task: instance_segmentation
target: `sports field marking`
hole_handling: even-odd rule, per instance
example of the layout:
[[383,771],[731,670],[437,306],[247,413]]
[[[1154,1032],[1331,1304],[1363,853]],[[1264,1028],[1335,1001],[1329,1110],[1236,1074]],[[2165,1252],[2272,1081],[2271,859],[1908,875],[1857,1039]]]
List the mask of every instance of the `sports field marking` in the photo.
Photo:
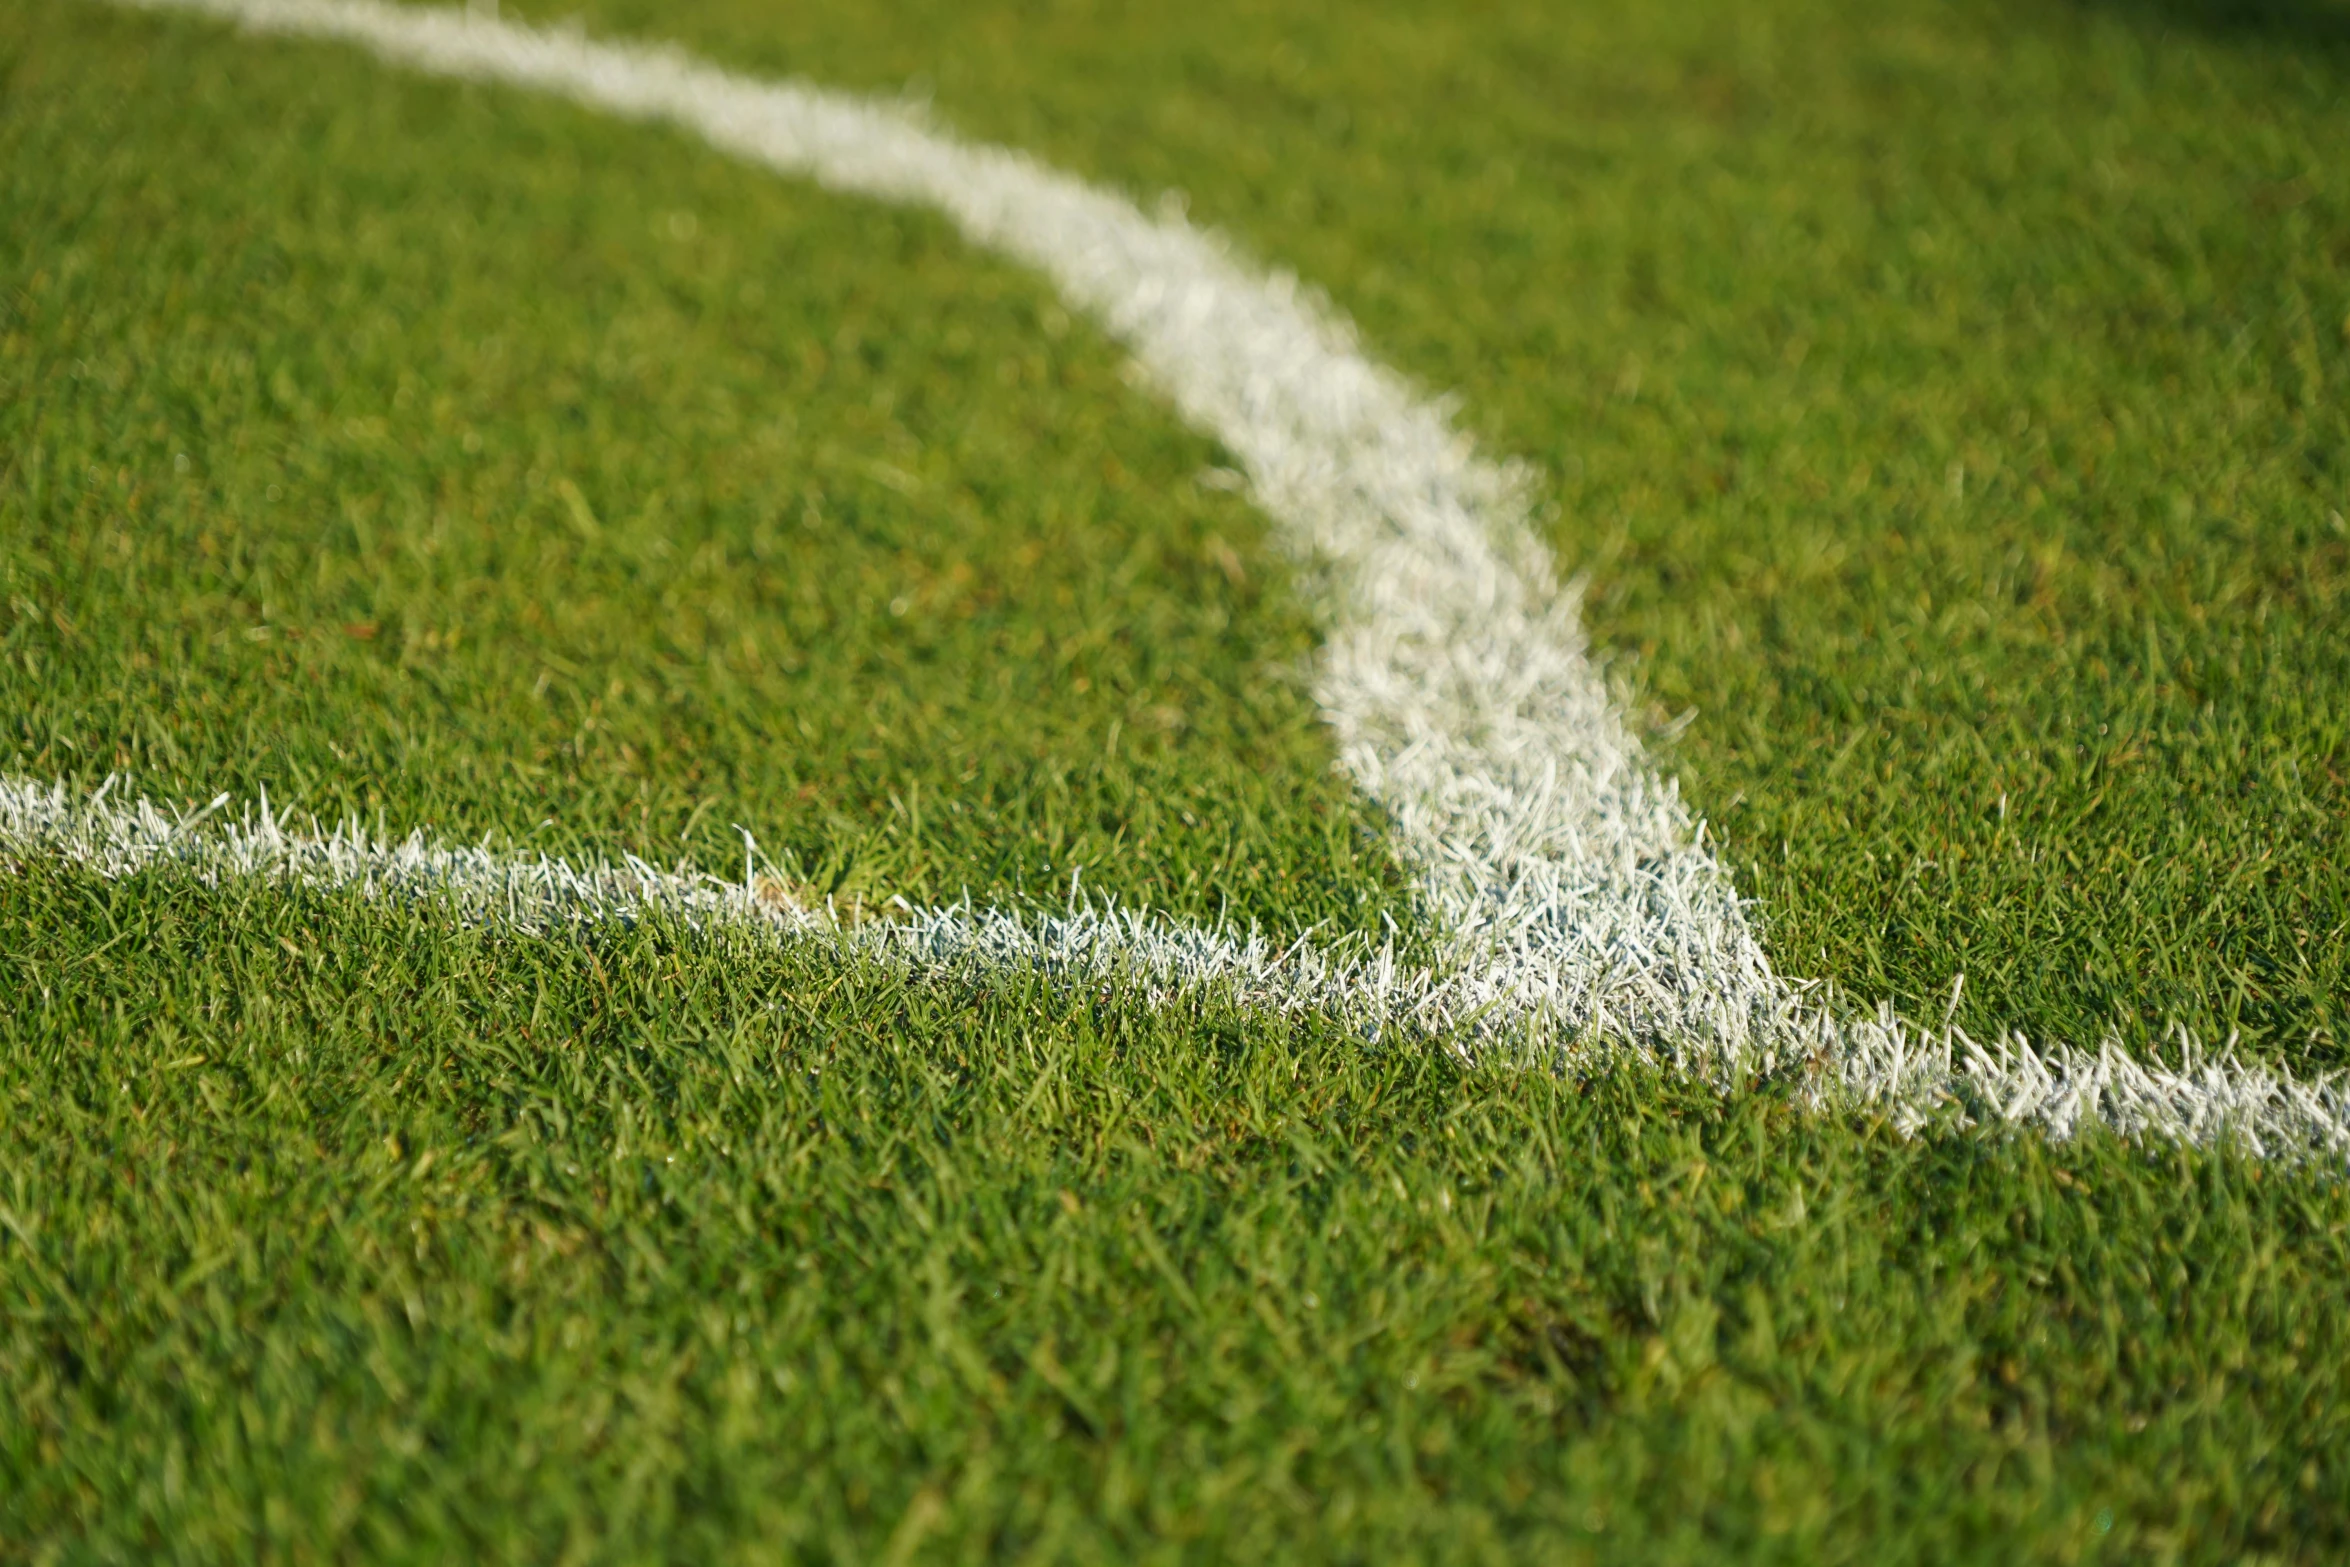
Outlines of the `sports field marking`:
[[[233,20],[259,31],[356,41],[388,61],[436,74],[525,85],[626,117],[670,122],[746,160],[841,191],[939,210],[977,243],[1033,266],[1110,330],[1187,419],[1237,454],[1256,499],[1316,582],[1328,635],[1316,689],[1352,778],[1393,822],[1393,843],[1445,945],[1438,974],[1402,974],[1386,956],[1346,965],[1130,915],[1078,915],[1091,963],[1125,950],[1137,976],[1158,972],[1166,951],[1211,954],[1271,1005],[1379,1012],[1437,1031],[1530,1029],[1563,1042],[1628,1048],[1726,1084],[1797,1071],[1819,1098],[1879,1105],[1910,1126],[1946,1107],[2067,1135],[2089,1121],[2200,1143],[2230,1133],[2263,1152],[2350,1151],[2350,1105],[2338,1080],[2307,1084],[2225,1060],[2147,1068],[2119,1051],[1978,1044],[1954,1029],[1920,1030],[1889,1013],[1848,1018],[1772,970],[1730,882],[1674,788],[1647,763],[1587,654],[1576,605],[1531,530],[1524,476],[1479,457],[1438,407],[1359,351],[1352,330],[1288,277],[1258,273],[1218,238],[1005,150],[960,143],[900,107],[797,83],[760,83],[665,50],[532,30],[473,13],[347,0],[127,0]],[[228,833],[36,784],[7,784],[0,840],[117,869],[186,858],[205,874],[248,873],[359,887],[442,887],[478,916],[538,919],[630,913],[666,901],[690,911],[750,906],[749,891],[662,878],[643,867],[578,869],[344,834],[292,835],[264,811]],[[1056,936],[982,910],[917,911],[904,949],[915,962],[1039,962]]]
[[[1458,1046],[1515,1036],[1521,1050],[1562,1021],[1529,1002],[1497,964],[1436,971],[1398,964],[1390,950],[1346,956],[1073,900],[1067,913],[1037,919],[969,906],[910,908],[854,925],[773,897],[747,862],[740,882],[688,870],[664,872],[639,860],[587,865],[438,844],[418,833],[391,842],[353,825],[303,831],[263,803],[224,813],[226,795],[196,813],[164,811],[145,799],[119,800],[0,775],[0,852],[55,857],[116,877],[152,870],[178,871],[206,884],[245,879],[438,905],[453,916],[541,934],[605,922],[668,918],[701,933],[826,945],[841,954],[928,976],[970,980],[1019,969],[1074,987],[1110,986],[1157,1005],[1209,997],[1280,1016],[1322,1015],[1376,1038],[1439,1040]],[[2308,1084],[2223,1059],[2197,1061],[2184,1043],[2180,1068],[2147,1067],[2111,1045],[2096,1053],[2036,1050],[2019,1037],[1984,1047],[1953,1028],[1922,1035],[1890,1013],[1841,1028],[1822,1014],[1789,1023],[1813,1028],[1817,1054],[1802,1063],[1814,1102],[1874,1101],[1914,1128],[1940,1108],[2069,1136],[2096,1119],[2124,1132],[2202,1143],[2235,1134],[2256,1152],[2285,1155],[2350,1153],[2350,1103],[2338,1078]]]

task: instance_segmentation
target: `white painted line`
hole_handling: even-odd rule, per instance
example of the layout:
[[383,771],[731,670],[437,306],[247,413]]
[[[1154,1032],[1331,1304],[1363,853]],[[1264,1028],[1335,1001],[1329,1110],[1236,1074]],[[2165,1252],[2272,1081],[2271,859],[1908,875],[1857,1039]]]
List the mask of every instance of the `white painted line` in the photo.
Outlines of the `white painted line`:
[[234,809],[225,795],[198,811],[168,811],[143,798],[112,798],[112,779],[94,794],[0,775],[0,874],[25,858],[64,861],[112,878],[161,873],[213,886],[245,880],[346,893],[377,901],[427,907],[453,918],[544,935],[663,918],[697,931],[819,947],[925,975],[976,978],[1024,969],[1072,986],[1112,985],[1150,1004],[1213,996],[1257,1012],[1326,1016],[1371,1036],[1441,1037],[1497,1000],[1473,975],[1400,970],[1389,952],[1360,949],[1346,956],[1305,943],[1276,944],[1258,934],[1208,930],[1097,902],[1073,902],[1064,914],[1026,917],[967,906],[916,909],[901,904],[856,924],[788,901],[746,867],[739,883],[687,869],[664,871],[637,860],[577,866],[559,858],[503,855],[482,847],[448,847],[415,832],[400,840],[379,839],[354,823],[305,829],[264,802]]
[[[2339,1083],[2303,1084],[2226,1062],[2164,1072],[2119,1053],[1976,1046],[1952,1030],[1926,1036],[1890,1016],[1839,1018],[1772,970],[1730,882],[1671,785],[1650,767],[1587,655],[1576,603],[1532,532],[1524,477],[1477,455],[1440,407],[1360,352],[1353,330],[1289,277],[1254,269],[1222,239],[1002,149],[966,144],[897,106],[799,83],[759,82],[663,49],[528,29],[483,14],[354,0],[127,0],[133,5],[210,14],[263,32],[354,41],[389,61],[434,74],[528,86],[626,117],[670,122],[745,160],[845,192],[939,210],[977,244],[1026,262],[1117,336],[1183,416],[1238,455],[1259,503],[1318,584],[1329,636],[1316,689],[1348,771],[1393,822],[1393,846],[1445,943],[1444,978],[1384,974],[1423,1025],[1503,1018],[1553,1037],[1634,1050],[1728,1085],[1764,1074],[1801,1073],[1820,1095],[1875,1104],[1913,1125],[1947,1104],[2066,1135],[2089,1121],[2199,1142],[2227,1129],[2260,1149],[2350,1151],[2350,1122]],[[1175,927],[1118,917],[1140,951]],[[1002,917],[950,911],[935,918],[977,926]]]
[[[383,841],[354,825],[303,831],[263,804],[227,812],[225,795],[196,812],[164,811],[145,799],[110,800],[111,780],[95,794],[0,775],[0,875],[16,856],[68,861],[109,877],[174,873],[211,886],[247,878],[433,908],[452,917],[544,934],[665,917],[695,930],[817,946],[921,976],[971,980],[1027,972],[1075,988],[1108,987],[1150,1004],[1216,1001],[1289,1018],[1316,1014],[1372,1037],[1527,1050],[1571,1058],[1622,1043],[1603,1034],[1558,1032],[1562,1021],[1490,968],[1424,969],[1398,965],[1391,949],[1342,955],[1096,905],[1034,919],[965,906],[909,910],[854,926],[764,896],[747,869],[742,883],[643,863],[585,864],[437,844],[419,834]],[[2307,1084],[2221,1058],[2151,1069],[2118,1052],[2038,1052],[2016,1039],[1980,1046],[1955,1029],[1921,1035],[1888,1014],[1859,1025],[1789,1014],[1790,1042],[1808,1040],[1816,1053],[1798,1079],[1820,1106],[1881,1106],[1913,1130],[1936,1116],[2032,1125],[2063,1139],[2100,1120],[2123,1132],[2204,1144],[2233,1136],[2257,1153],[2288,1157],[2350,1154],[2350,1102],[2339,1079]]]

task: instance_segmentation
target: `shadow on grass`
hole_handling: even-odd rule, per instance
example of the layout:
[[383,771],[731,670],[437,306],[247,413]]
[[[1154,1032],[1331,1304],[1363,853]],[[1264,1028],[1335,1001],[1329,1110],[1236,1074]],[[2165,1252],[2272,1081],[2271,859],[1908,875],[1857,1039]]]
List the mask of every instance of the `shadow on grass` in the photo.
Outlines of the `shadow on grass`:
[[2074,0],[2082,9],[2101,11],[2156,29],[2190,30],[2218,37],[2251,41],[2307,52],[2350,66],[2350,4],[2339,0]]

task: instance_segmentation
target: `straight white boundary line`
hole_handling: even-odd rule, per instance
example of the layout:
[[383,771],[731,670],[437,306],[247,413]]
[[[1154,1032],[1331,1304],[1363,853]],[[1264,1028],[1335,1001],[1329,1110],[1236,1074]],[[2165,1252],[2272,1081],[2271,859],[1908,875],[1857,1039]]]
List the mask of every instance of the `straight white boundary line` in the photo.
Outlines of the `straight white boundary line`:
[[1252,1011],[1330,1017],[1371,1036],[1434,1037],[1493,1003],[1472,977],[1400,970],[1387,951],[1340,956],[1301,941],[1282,947],[1255,933],[1212,931],[1097,902],[1034,919],[968,905],[919,909],[900,903],[865,921],[843,922],[831,910],[802,907],[755,875],[748,843],[743,881],[734,882],[686,868],[666,872],[632,857],[614,866],[440,845],[417,832],[398,840],[378,838],[354,823],[304,830],[264,801],[229,813],[225,794],[197,812],[165,811],[146,799],[111,799],[113,779],[92,794],[0,775],[0,874],[13,856],[66,861],[112,879],[147,873],[178,874],[210,887],[246,881],[354,894],[372,901],[429,907],[450,918],[542,935],[664,918],[703,933],[734,932],[777,944],[815,946],[925,975],[969,978],[1024,970],[1078,989],[1107,984],[1152,1005],[1211,995]]
[[[1402,975],[1385,955],[1356,965],[1263,949],[1133,915],[1079,912],[1058,935],[985,910],[922,911],[906,926],[958,962],[1057,961],[1072,939],[1145,975],[1217,968],[1281,1011],[1306,1006],[1403,1019],[1439,1031],[1479,1020],[1538,1024],[1545,1035],[1630,1049],[1727,1084],[1795,1069],[1823,1096],[1880,1105],[1911,1126],[1947,1105],[2066,1136],[2090,1121],[2197,1143],[2229,1135],[2262,1152],[2350,1152],[2350,1108],[2338,1079],[2308,1085],[2227,1060],[2146,1068],[2117,1049],[2036,1051],[2015,1037],[1983,1048],[1951,1028],[1926,1035],[1893,1016],[1840,1018],[1772,970],[1730,882],[1671,784],[1651,769],[1588,656],[1575,602],[1531,530],[1524,476],[1478,456],[1441,408],[1360,352],[1353,330],[1288,276],[1254,270],[1221,239],[1005,150],[963,143],[902,107],[799,83],[758,82],[667,50],[534,30],[475,13],[355,0],[125,0],[146,8],[198,12],[271,33],[348,41],[426,73],[526,86],[628,118],[671,123],[746,161],[848,193],[940,211],[975,243],[1031,265],[1117,337],[1186,419],[1237,454],[1258,502],[1319,585],[1328,635],[1316,688],[1346,769],[1393,823],[1393,846],[1445,943],[1443,975]],[[358,886],[437,886],[479,917],[535,919],[702,905],[644,867],[576,869],[353,834],[291,835],[265,810],[227,833],[181,827],[144,802],[125,808],[14,780],[0,789],[0,840],[118,871],[190,856],[196,870]]]
[[[13,855],[66,861],[114,878],[161,871],[213,885],[250,879],[433,908],[454,918],[544,935],[666,916],[691,929],[818,946],[922,976],[968,979],[1027,972],[1075,989],[1107,988],[1154,1005],[1209,998],[1281,1017],[1321,1016],[1377,1038],[1588,1059],[1625,1042],[1601,1033],[1559,1033],[1560,1020],[1488,968],[1433,970],[1398,964],[1391,948],[1345,956],[1097,905],[1032,919],[972,906],[913,909],[853,926],[766,895],[747,865],[743,882],[642,863],[584,864],[438,844],[417,833],[393,842],[354,825],[301,831],[263,803],[225,815],[225,794],[199,812],[164,811],[145,799],[110,800],[112,781],[92,794],[0,775],[0,875]],[[2233,1139],[2257,1155],[2338,1159],[2350,1151],[2350,1092],[2339,1078],[2305,1083],[2224,1057],[2198,1061],[2185,1041],[2180,1068],[2147,1067],[2110,1045],[2095,1054],[2035,1050],[2018,1036],[1982,1046],[1955,1028],[1921,1034],[1888,1012],[1858,1024],[1791,1016],[1815,1049],[1783,1066],[1818,1107],[1880,1106],[1911,1131],[1939,1116],[2036,1127],[2062,1140],[2099,1121],[2124,1134],[2203,1144]]]

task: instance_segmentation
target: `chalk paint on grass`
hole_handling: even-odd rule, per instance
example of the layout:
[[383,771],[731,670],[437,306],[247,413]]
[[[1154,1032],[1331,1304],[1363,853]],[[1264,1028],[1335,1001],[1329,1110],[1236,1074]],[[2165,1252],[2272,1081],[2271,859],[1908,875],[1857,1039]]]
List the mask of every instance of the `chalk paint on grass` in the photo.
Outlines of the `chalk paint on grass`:
[[[942,212],[974,243],[1030,265],[1128,347],[1145,376],[1189,422],[1233,451],[1281,541],[1307,570],[1327,634],[1315,686],[1347,772],[1392,822],[1392,845],[1442,946],[1436,967],[1408,972],[1387,952],[1350,960],[1253,945],[1129,912],[1075,911],[1058,927],[979,909],[914,912],[901,939],[966,962],[1120,958],[1146,986],[1214,969],[1266,1006],[1403,1020],[1435,1037],[1461,1030],[1631,1051],[1728,1085],[1795,1073],[1816,1098],[1876,1105],[1913,1126],[1945,1106],[2066,1135],[2091,1122],[2200,1143],[2227,1134],[2263,1151],[2350,1151],[2350,1121],[2338,1080],[2308,1085],[2223,1058],[2148,1067],[2120,1051],[1977,1044],[1955,1030],[1921,1031],[1889,1012],[1848,1017],[1773,971],[1735,889],[1673,785],[1650,766],[1587,651],[1576,601],[1532,531],[1527,476],[1477,454],[1443,409],[1363,353],[1353,328],[1293,278],[1252,265],[1225,239],[1004,149],[965,143],[907,107],[802,83],[757,81],[664,48],[505,24],[491,12],[398,6],[370,0],[125,0],[232,21],[256,31],[358,43],[388,61],[433,74],[531,87],[608,113],[680,126],[728,154],[838,191]],[[341,834],[298,838],[263,811],[196,856],[216,874],[250,861],[294,877],[440,876],[460,908],[487,918],[528,891],[600,917],[655,897],[713,911],[730,895],[630,866],[582,870]],[[25,837],[101,865],[127,809],[148,839],[165,819],[151,807],[90,806],[21,782],[7,787]]]
[[[893,908],[887,917],[845,923],[831,909],[794,904],[757,875],[749,844],[739,882],[684,867],[666,872],[637,859],[588,864],[440,844],[419,832],[389,840],[353,824],[302,827],[264,801],[234,809],[223,795],[199,811],[166,810],[142,798],[0,776],[0,875],[14,856],[63,861],[109,877],[175,875],[208,885],[249,880],[360,896],[541,936],[591,935],[601,926],[662,919],[690,932],[817,948],[925,979],[971,982],[1018,974],[1161,1006],[1211,1001],[1282,1017],[1318,1016],[1379,1042],[1536,1054],[1552,1065],[1589,1064],[1621,1043],[1567,1023],[1491,968],[1399,964],[1393,948],[1331,952],[1076,899],[1063,912],[1025,915],[967,905]],[[1790,1040],[1809,1037],[1809,1056],[1784,1052],[1778,1074],[1819,1108],[1879,1105],[1912,1131],[1939,1117],[2034,1126],[2061,1140],[2093,1125],[2202,1145],[2232,1139],[2253,1152],[2288,1158],[2350,1154],[2350,1087],[2337,1077],[2306,1084],[2220,1056],[2198,1061],[2184,1040],[2180,1068],[2149,1067],[2111,1046],[2096,1053],[2036,1050],[2018,1037],[1980,1045],[1955,1028],[1920,1034],[1891,1014],[1845,1025],[1818,1011],[1787,1018]],[[1759,1086],[1751,1065],[1716,1056],[1705,1069],[1726,1088]]]

